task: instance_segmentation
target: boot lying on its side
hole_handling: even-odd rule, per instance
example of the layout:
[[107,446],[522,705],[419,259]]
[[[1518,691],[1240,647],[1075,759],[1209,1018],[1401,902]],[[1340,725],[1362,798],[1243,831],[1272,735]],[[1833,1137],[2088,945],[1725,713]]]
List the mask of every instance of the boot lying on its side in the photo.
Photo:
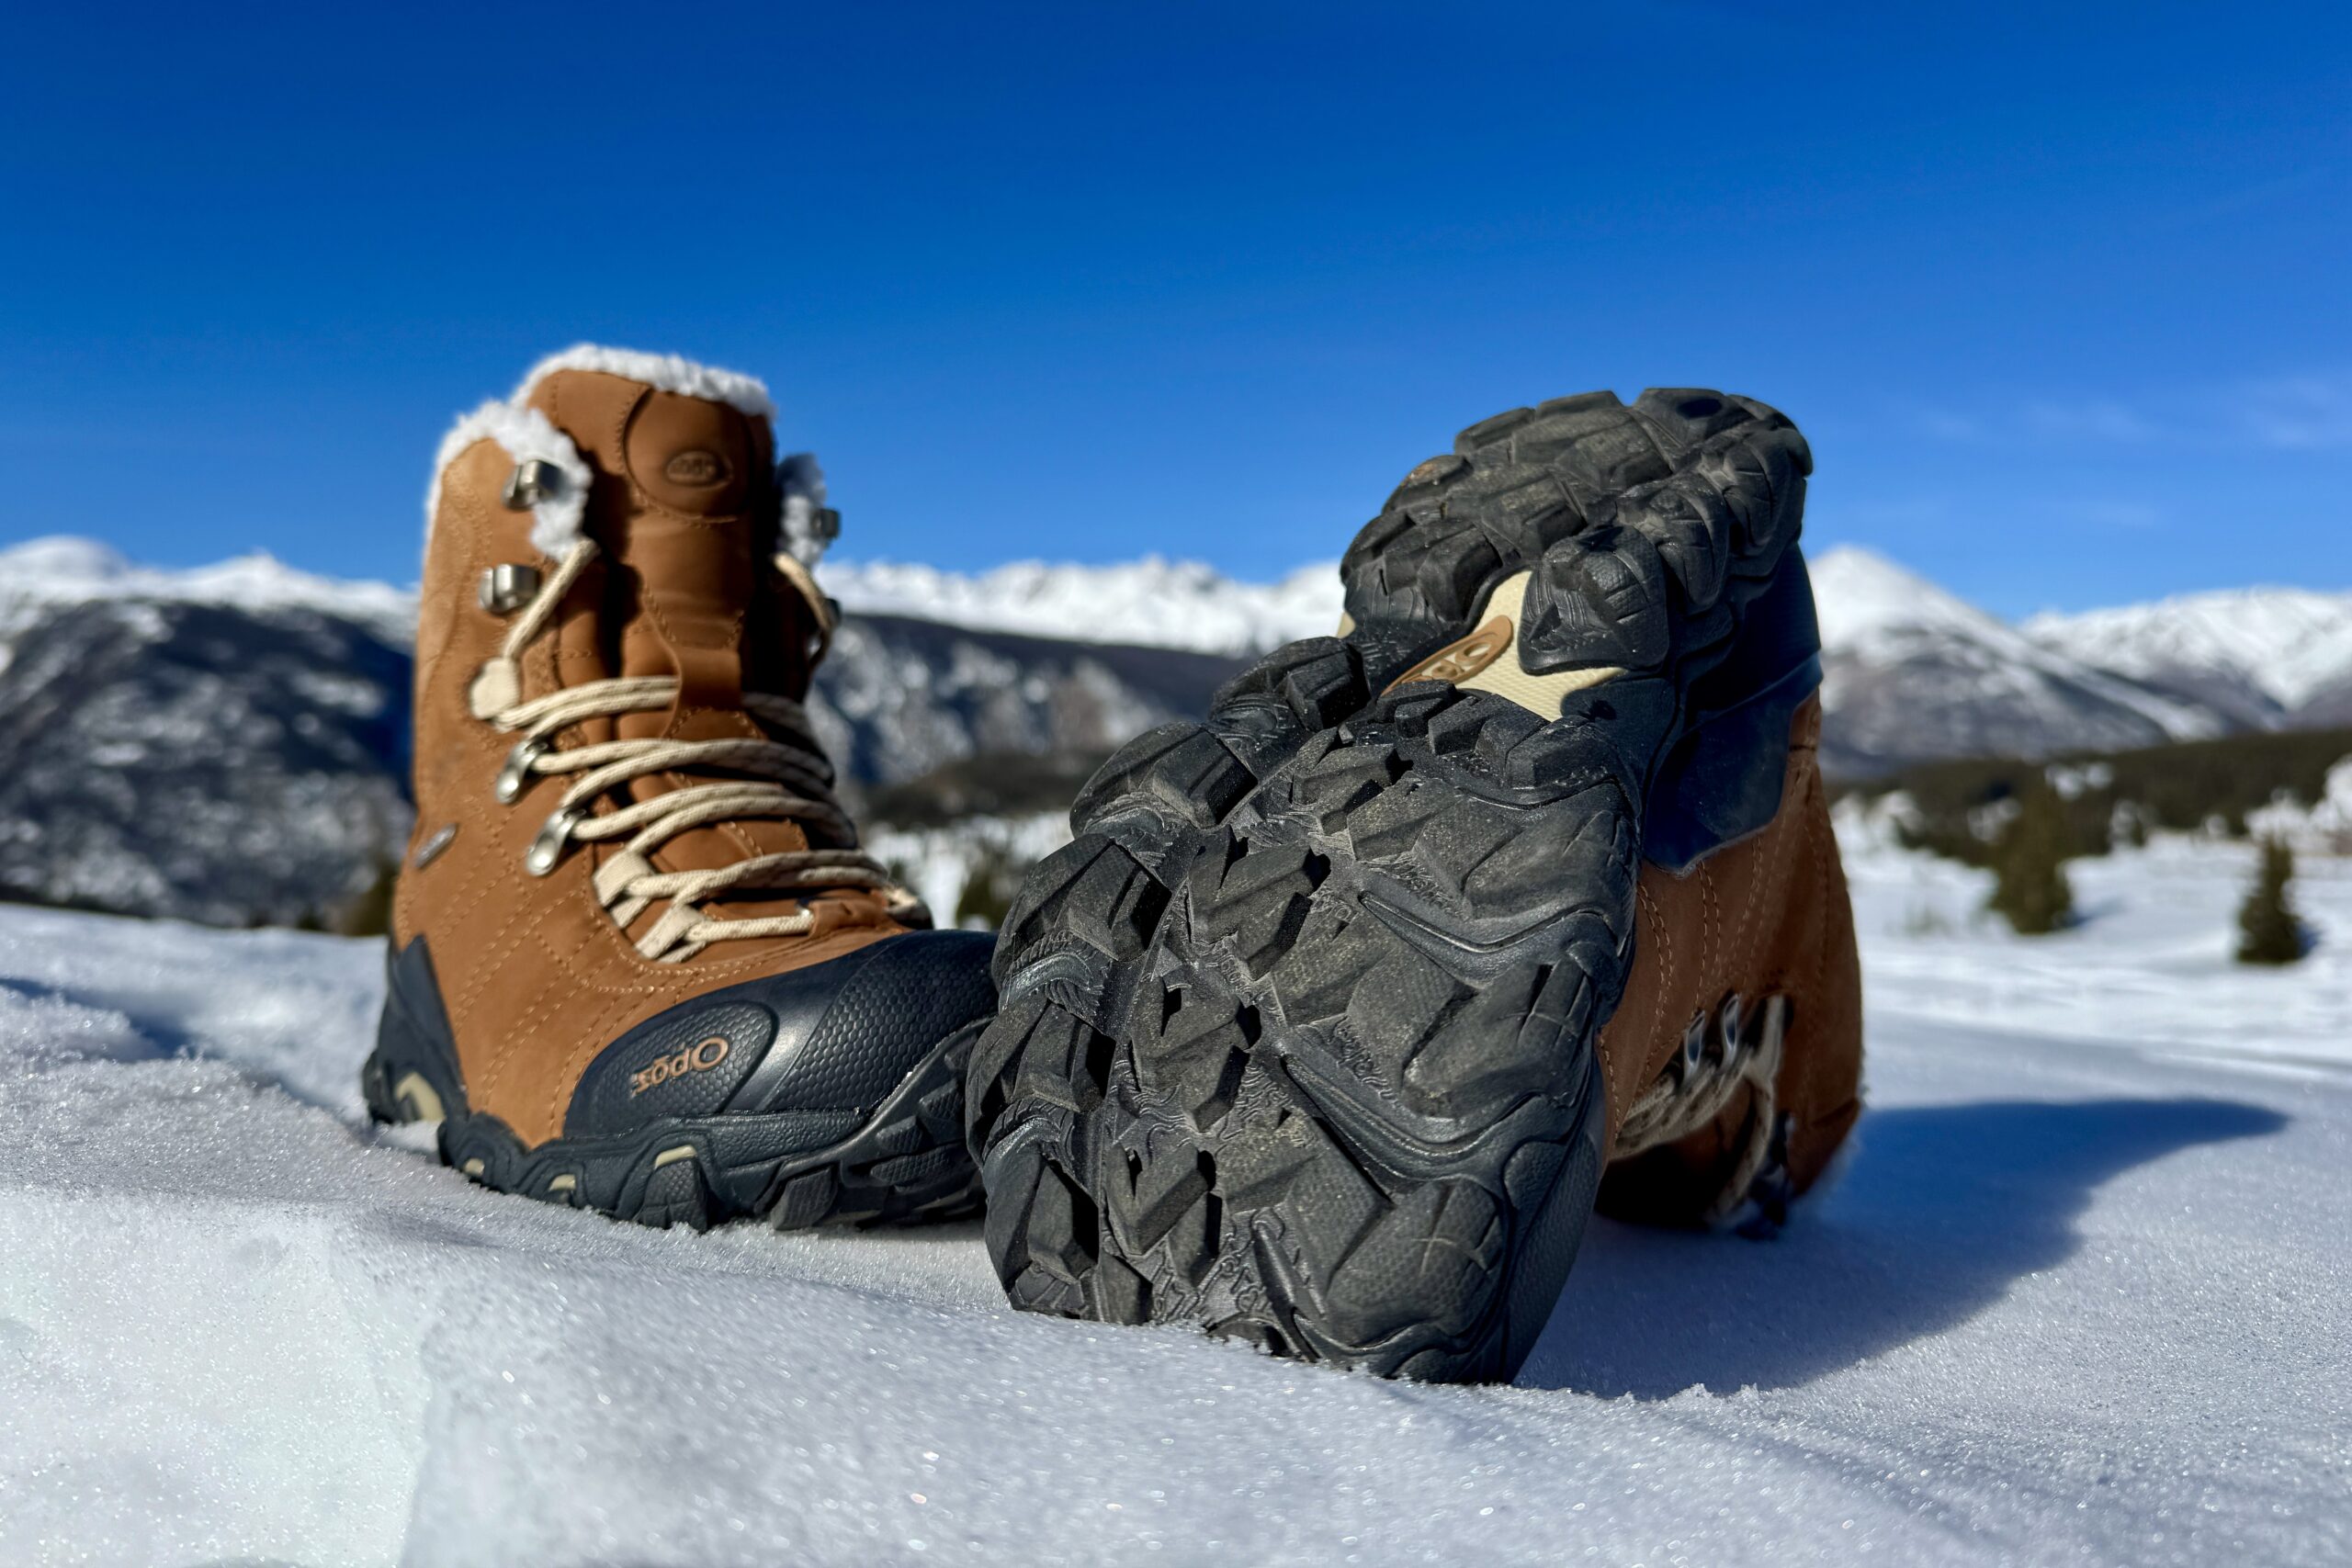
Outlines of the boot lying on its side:
[[1433,1380],[1510,1378],[1548,1319],[1595,1203],[1649,1218],[1692,1222],[1752,1206],[1766,1225],[1820,1173],[1859,1112],[1860,998],[1850,913],[1817,769],[1817,630],[1797,539],[1809,454],[1792,424],[1762,404],[1700,390],[1575,396],[1486,420],[1411,473],[1342,560],[1349,615],[1339,636],[1283,648],[1219,693],[1204,722],[1154,730],[1111,759],[1073,809],[1074,843],[1037,867],[1010,913],[997,960],[1003,1010],[974,1055],[971,1104],[994,1266],[1016,1306],[1099,1320],[1190,1322],[1296,1356]]

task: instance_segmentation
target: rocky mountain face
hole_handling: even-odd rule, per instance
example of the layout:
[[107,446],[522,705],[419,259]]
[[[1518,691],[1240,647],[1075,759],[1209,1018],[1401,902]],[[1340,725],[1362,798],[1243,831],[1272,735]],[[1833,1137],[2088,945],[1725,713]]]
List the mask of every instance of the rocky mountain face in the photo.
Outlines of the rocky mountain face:
[[1066,754],[1106,752],[1142,730],[1204,708],[1210,694],[1239,667],[1232,658],[1184,649],[1078,642],[850,611],[818,673],[810,705],[812,721],[854,801],[876,786],[899,784],[967,758],[992,753]]
[[2272,588],[2185,595],[2146,604],[2032,618],[2019,629],[2041,645],[2216,710],[2249,728],[2321,728],[2352,723],[2352,594]]
[[18,614],[0,680],[0,897],[229,925],[333,923],[366,895],[407,835],[408,652],[364,622],[334,614],[138,597],[57,603]]
[[2086,661],[2036,639],[1870,552],[1844,547],[1825,552],[1811,562],[1824,641],[1824,768],[1845,778],[1865,778],[1928,760],[1999,755],[2034,757],[2072,750],[2117,750],[2213,736],[2248,726],[2236,714]]
[[[0,897],[232,924],[337,921],[377,884],[404,839],[410,594],[392,586],[311,578],[259,557],[185,573],[141,570],[86,540],[44,540],[0,551]],[[1276,585],[1236,584],[1195,565],[1148,560],[1108,568],[1022,565],[969,579],[922,568],[828,566],[824,580],[850,611],[818,681],[812,716],[854,800],[948,769],[989,769],[991,757],[1086,758],[1202,705],[1246,652],[1329,629],[1338,598],[1325,573],[1302,572]],[[2352,597],[2261,590],[2008,626],[1868,552],[1838,548],[1814,561],[1825,639],[1826,762],[1857,779],[1940,758],[2124,749],[2245,730],[2352,722]],[[1112,629],[1132,643],[1088,640]]]

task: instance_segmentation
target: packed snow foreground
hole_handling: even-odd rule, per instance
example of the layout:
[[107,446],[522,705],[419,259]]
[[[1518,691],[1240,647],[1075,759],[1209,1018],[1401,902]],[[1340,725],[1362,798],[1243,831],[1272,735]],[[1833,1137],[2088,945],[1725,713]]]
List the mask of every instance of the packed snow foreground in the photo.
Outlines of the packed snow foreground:
[[1870,1006],[1871,1107],[1843,1179],[1771,1242],[1595,1225],[1564,1302],[1518,1387],[1476,1391],[1395,1384],[1285,1363],[1192,1336],[1021,1317],[1002,1306],[972,1224],[893,1234],[658,1233],[483,1191],[363,1119],[355,1087],[380,985],[377,945],[290,933],[227,933],[22,908],[0,919],[0,1562],[575,1563],[1205,1562],[2312,1562],[2352,1556],[2352,866],[2307,856],[2296,892],[2319,946],[2295,968],[2249,971],[2229,958],[2246,846],[2173,840],[2072,868],[2082,926],[2029,942],[1984,923],[1980,875],[1892,848],[1849,823]]

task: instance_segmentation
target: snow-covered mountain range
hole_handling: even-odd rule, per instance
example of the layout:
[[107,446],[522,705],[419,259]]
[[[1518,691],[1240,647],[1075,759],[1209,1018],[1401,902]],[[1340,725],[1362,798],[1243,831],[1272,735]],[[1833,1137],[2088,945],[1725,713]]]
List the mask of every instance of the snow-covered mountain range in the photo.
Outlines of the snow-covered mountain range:
[[[188,571],[141,568],[91,540],[52,538],[0,549],[0,895],[174,914],[224,923],[325,917],[367,886],[404,835],[406,677],[413,590],[314,577],[258,555]],[[1932,758],[2122,749],[2254,728],[2352,723],[2352,594],[2250,589],[2009,625],[1868,551],[1837,547],[1813,562],[1825,641],[1826,761],[1855,779]],[[821,579],[851,613],[818,682],[814,717],[854,795],[979,753],[1102,753],[1144,728],[1196,710],[1243,654],[1332,629],[1340,609],[1335,571],[1318,565],[1271,584],[1238,583],[1200,564],[1152,558],[1106,567],[1021,562],[973,576],[892,563],[828,563]]]
[[2015,626],[1968,604],[1871,551],[1849,547],[1826,550],[1812,563],[1825,644],[1825,702],[1832,719],[1825,754],[1843,772],[1859,775],[1906,761],[1954,756],[2114,750],[2264,728],[2313,728],[2352,724],[2352,593],[2276,587],[2233,590],[2068,615],[2044,613]]
[[1333,630],[1340,619],[1341,593],[1335,563],[1314,563],[1268,585],[1234,581],[1202,563],[1151,558],[1111,566],[1057,565],[1035,561],[1014,562],[974,576],[949,572],[927,566],[884,562],[828,564],[823,574],[828,591],[853,611],[1089,641],[1117,641],[1238,656]]
[[1851,547],[1826,551],[1812,564],[1824,646],[1825,764],[1838,774],[1863,776],[1917,761],[1976,755],[2036,755],[2076,750],[2113,750],[2218,735],[2248,722],[2107,669],[1969,604],[1873,553]]
[[49,536],[0,549],[0,670],[18,633],[52,609],[103,601],[189,604],[248,613],[298,612],[333,615],[360,624],[388,641],[404,644],[411,639],[415,615],[415,592],[382,582],[333,579],[300,570],[260,552],[194,569],[166,570],[137,565],[101,541],[76,536]]
[[2352,593],[2263,587],[2180,596],[2148,604],[2031,618],[2020,629],[2042,646],[2222,711],[2249,726],[2352,724]]
[[[2042,614],[2015,626],[1966,603],[1871,550],[1838,546],[1812,561],[1840,760],[1858,774],[1926,758],[1982,753],[2115,749],[2258,728],[2352,724],[2352,594],[2279,587],[2233,590],[2071,615]],[[1341,594],[1333,563],[1308,565],[1271,584],[1235,581],[1201,564],[1151,558],[1111,567],[1017,562],[975,576],[895,563],[845,563],[827,568],[827,586],[851,610],[1057,637],[1095,637],[1237,656],[1329,631],[1338,622]]]

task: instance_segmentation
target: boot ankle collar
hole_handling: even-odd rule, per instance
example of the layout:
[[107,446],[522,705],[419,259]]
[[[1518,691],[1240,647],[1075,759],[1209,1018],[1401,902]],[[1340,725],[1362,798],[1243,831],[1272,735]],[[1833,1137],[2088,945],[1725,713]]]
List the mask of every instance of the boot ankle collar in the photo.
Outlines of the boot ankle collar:
[[560,558],[582,538],[582,521],[592,481],[591,471],[571,439],[537,410],[492,399],[459,419],[440,444],[426,502],[427,540],[438,512],[443,475],[452,462],[477,441],[494,440],[518,466],[535,459],[553,466],[558,482],[542,488],[530,507],[535,518],[531,536],[534,547],[550,558]]
[[525,404],[538,383],[548,376],[567,369],[605,373],[685,396],[725,403],[748,416],[775,421],[776,410],[763,381],[750,376],[703,365],[674,355],[659,355],[582,343],[544,359],[532,367],[512,397],[514,404]]

